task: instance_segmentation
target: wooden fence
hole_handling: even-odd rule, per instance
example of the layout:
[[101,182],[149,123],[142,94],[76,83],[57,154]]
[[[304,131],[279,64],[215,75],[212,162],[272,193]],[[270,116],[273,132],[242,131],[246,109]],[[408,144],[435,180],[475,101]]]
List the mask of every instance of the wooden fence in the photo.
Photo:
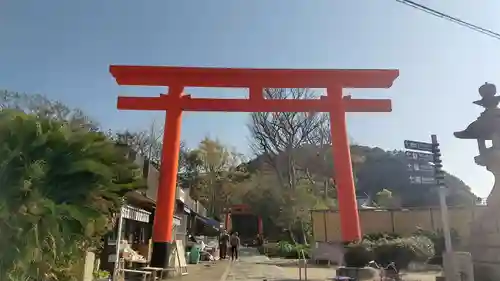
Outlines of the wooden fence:
[[[409,235],[414,232],[419,228],[427,230],[435,230],[442,229],[441,216],[439,208],[430,208],[424,209],[421,208],[417,209],[391,210],[376,210],[372,209],[366,210],[359,210],[362,234],[367,234],[384,232],[391,233],[396,233],[402,235]],[[340,217],[338,211],[330,210],[312,210],[311,214],[313,226],[313,233],[315,241],[332,242],[337,242],[341,241],[340,226]],[[468,238],[470,233],[470,223],[479,217],[485,206],[475,206],[473,207],[454,207],[449,209],[450,227],[456,230],[461,237]]]

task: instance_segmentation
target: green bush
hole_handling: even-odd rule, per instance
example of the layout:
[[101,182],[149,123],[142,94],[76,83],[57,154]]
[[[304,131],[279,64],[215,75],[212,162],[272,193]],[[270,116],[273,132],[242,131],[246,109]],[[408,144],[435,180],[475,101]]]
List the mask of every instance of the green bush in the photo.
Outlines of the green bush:
[[[297,257],[295,258],[304,258],[305,255],[305,257],[307,260],[310,256],[310,247],[311,246],[302,244],[298,244],[294,246],[295,250],[295,254]],[[302,256],[301,251],[305,254]]]
[[344,260],[347,267],[364,267],[372,260],[376,261],[379,265],[386,267],[392,262],[394,262],[397,269],[406,269],[411,261],[426,261],[434,255],[434,246],[431,240],[424,236],[410,236],[412,237],[400,238],[395,238],[387,237],[372,241],[365,239],[358,243],[353,243],[346,246],[346,251],[344,255]]
[[434,246],[431,240],[423,236],[412,236],[405,238],[399,238],[390,240],[386,239],[381,239],[373,243],[373,251],[376,262],[384,267],[393,262],[395,263],[397,269],[406,269],[411,261],[426,261],[434,255]]
[[94,278],[99,279],[104,279],[109,277],[110,275],[111,274],[107,271],[99,270],[93,273]]
[[353,243],[346,246],[346,250],[344,254],[344,261],[347,267],[363,267],[367,266],[370,261],[374,260],[374,254],[372,248],[373,246],[371,242],[367,240],[362,241],[357,243]]
[[363,236],[363,240],[376,241],[383,239],[391,240],[393,239],[402,238],[399,234],[393,233],[381,232],[377,232],[379,233],[374,233],[366,234]]
[[[281,256],[285,258],[295,259],[304,258],[309,258],[309,254],[310,250],[309,245],[299,244],[293,244],[286,242],[285,243],[280,249],[284,249],[279,252],[281,252]],[[303,252],[304,256],[303,256],[301,252]]]
[[290,243],[286,241],[281,241],[279,242],[278,243],[278,247],[280,255],[280,256],[285,257],[291,256],[294,250],[294,246]]
[[310,250],[309,245],[298,244],[294,245],[286,241],[281,241],[277,243],[266,244],[258,248],[259,252],[266,255],[270,257],[280,257],[294,259],[302,258],[304,257],[300,254],[303,250],[305,258],[309,258],[310,254]]
[[[435,254],[429,261],[430,264],[437,264],[442,265],[442,254],[445,250],[445,244],[443,231],[440,229],[436,231],[418,229],[415,233],[415,235],[428,237],[433,242],[434,246],[434,250]],[[460,237],[458,233],[454,228],[450,230],[451,239],[453,244],[458,244],[460,241]]]
[[415,256],[414,257],[414,261],[424,262],[428,260],[435,255],[434,246],[434,244],[432,240],[431,241],[428,237],[415,235],[409,238],[408,238],[410,246],[411,245],[412,245],[414,252]]
[[127,159],[123,150],[119,148],[103,134],[88,131],[82,128],[73,128],[65,123],[21,113],[16,111],[0,110],[0,184],[2,191],[0,198],[0,275],[1,281],[45,280],[75,281],[84,266],[82,258],[86,251],[94,251],[100,248],[102,237],[113,228],[113,219],[121,206],[123,196],[128,192],[144,185],[140,176],[140,170]]

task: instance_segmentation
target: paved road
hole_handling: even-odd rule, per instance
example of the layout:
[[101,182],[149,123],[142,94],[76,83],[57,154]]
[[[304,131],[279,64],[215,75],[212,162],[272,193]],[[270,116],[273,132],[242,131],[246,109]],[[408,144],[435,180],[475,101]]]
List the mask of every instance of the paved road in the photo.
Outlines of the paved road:
[[242,248],[240,251],[240,260],[232,262],[232,264],[226,279],[228,281],[242,280],[247,281],[253,281],[257,280],[261,281],[266,279],[270,281],[273,280],[287,280],[285,273],[282,269],[277,266],[273,265],[265,264],[269,260],[267,257],[263,256],[258,253],[257,249],[251,248]]
[[[280,260],[271,260],[265,256],[260,255],[256,249],[252,248],[241,248],[240,259],[241,260],[232,262],[227,277],[224,281],[261,281],[265,280],[272,281],[298,281],[299,279],[297,267],[284,265],[291,262]],[[335,274],[335,268],[318,268],[310,267],[308,270],[308,281],[319,281],[330,280]],[[434,272],[427,273],[409,273],[404,275],[404,280],[411,281],[433,281],[438,274]],[[281,267],[276,265],[283,265]]]

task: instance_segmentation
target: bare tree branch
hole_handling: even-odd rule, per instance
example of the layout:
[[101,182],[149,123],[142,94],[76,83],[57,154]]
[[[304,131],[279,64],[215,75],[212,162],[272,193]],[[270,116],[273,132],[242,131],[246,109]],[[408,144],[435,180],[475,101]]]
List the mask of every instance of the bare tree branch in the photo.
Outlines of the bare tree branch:
[[[313,136],[324,124],[327,119],[324,114],[296,112],[279,112],[277,113],[253,113],[248,127],[251,134],[251,147],[256,155],[262,155],[266,158],[266,162],[274,169],[282,186],[287,188],[294,189],[297,183],[301,178],[297,175],[298,167],[295,155],[296,149],[311,143]],[[318,97],[312,90],[300,88],[288,89],[276,89],[264,89],[264,97],[267,99],[311,99]]]

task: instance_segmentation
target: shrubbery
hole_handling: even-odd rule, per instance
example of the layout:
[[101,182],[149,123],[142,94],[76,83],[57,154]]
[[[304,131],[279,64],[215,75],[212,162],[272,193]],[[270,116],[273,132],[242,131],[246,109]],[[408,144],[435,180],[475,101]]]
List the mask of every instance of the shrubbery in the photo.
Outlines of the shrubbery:
[[0,280],[5,281],[34,280],[47,280],[72,281],[77,280],[84,267],[83,260],[86,251],[93,251],[101,247],[101,238],[113,228],[113,219],[121,206],[123,197],[128,191],[144,186],[138,168],[126,158],[123,150],[119,148],[104,135],[79,128],[73,128],[64,123],[14,111],[0,110],[0,164],[2,171],[0,178],[2,193],[0,200]]
[[402,238],[386,237],[382,235],[380,239],[374,240],[365,239],[360,242],[348,245],[344,258],[346,265],[350,267],[364,267],[372,260],[385,267],[393,261],[398,269],[406,269],[411,261],[426,261],[434,255],[434,246],[431,240],[424,236],[414,236]]
[[378,232],[380,233],[374,233],[366,234],[363,236],[363,240],[374,241],[376,241],[382,239],[389,239],[389,240],[403,237],[398,234],[394,233]]
[[406,269],[411,261],[426,261],[434,255],[434,250],[432,241],[424,236],[413,236],[405,238],[398,238],[390,240],[385,239],[381,239],[373,243],[374,260],[379,264],[385,267],[393,261],[398,269]]
[[296,244],[292,244],[286,241],[280,241],[279,243],[278,241],[278,246],[279,256],[286,258],[291,258],[295,259],[299,258],[303,258],[303,256],[301,256],[301,251],[303,251],[305,256],[305,258],[309,258],[309,249],[308,245]]
[[[299,258],[299,254],[302,250],[304,252],[305,258],[309,258],[309,254],[310,250],[308,245],[297,244],[293,244],[289,242],[285,241],[279,241],[281,242],[267,244],[260,246],[258,249],[260,253],[272,257],[281,257],[286,258],[295,259]],[[301,255],[300,258],[304,258]]]
[[371,261],[375,259],[373,248],[373,243],[370,241],[365,239],[360,242],[347,245],[345,254],[344,255],[344,260],[347,266],[352,267],[363,267],[367,265]]
[[[444,250],[444,241],[442,231],[430,231],[418,229],[411,237],[401,237],[400,235],[391,233],[382,233],[368,234],[363,237],[362,241],[346,245],[346,251],[344,255],[344,260],[347,266],[352,267],[362,267],[367,266],[370,261],[374,261],[384,267],[394,261],[397,269],[403,269],[407,268],[410,262],[414,261],[434,263],[440,263],[441,259],[441,254]],[[294,244],[285,241],[281,241],[277,243],[267,244],[258,248],[261,253],[273,257],[280,257],[297,259],[301,250],[304,251],[306,258],[309,258],[310,249],[308,245]],[[456,231],[452,231],[452,240],[456,243],[459,239],[458,235]]]
[[[428,230],[418,229],[415,233],[415,235],[424,236],[428,238],[433,242],[435,255],[429,260],[429,263],[432,264],[442,265],[442,254],[445,250],[445,246],[444,235],[441,229],[437,231],[432,231]],[[461,241],[458,233],[455,229],[451,229],[450,233],[452,242],[453,244],[457,244]]]

